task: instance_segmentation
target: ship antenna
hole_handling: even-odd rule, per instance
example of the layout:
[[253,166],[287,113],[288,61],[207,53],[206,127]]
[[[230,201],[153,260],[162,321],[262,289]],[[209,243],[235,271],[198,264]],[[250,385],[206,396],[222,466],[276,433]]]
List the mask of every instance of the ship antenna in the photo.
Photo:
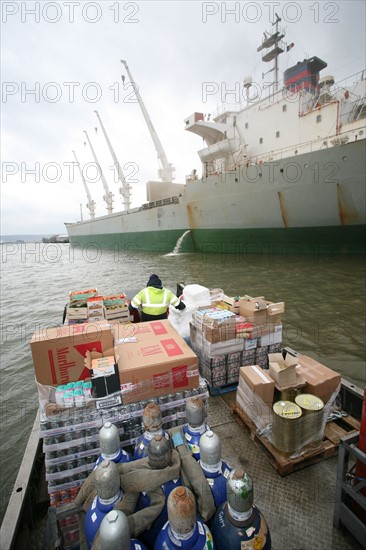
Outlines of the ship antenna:
[[[279,81],[278,76],[278,58],[280,54],[284,52],[284,47],[282,41],[285,35],[284,31],[280,30],[279,25],[281,19],[276,12],[276,20],[272,24],[275,28],[274,32],[270,33],[265,32],[263,36],[262,43],[257,49],[258,52],[262,50],[270,48],[273,46],[273,49],[262,54],[262,61],[267,62],[274,60],[274,66],[272,70],[274,73],[274,79],[273,83],[274,91],[277,91]],[[272,71],[267,71],[267,73],[261,73],[264,75]]]

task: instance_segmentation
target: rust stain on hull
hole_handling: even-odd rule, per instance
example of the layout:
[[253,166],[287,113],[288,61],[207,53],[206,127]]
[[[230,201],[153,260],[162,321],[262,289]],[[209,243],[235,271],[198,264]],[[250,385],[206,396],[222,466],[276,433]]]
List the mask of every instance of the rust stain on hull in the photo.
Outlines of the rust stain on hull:
[[348,193],[348,196],[342,186],[338,181],[337,186],[337,195],[338,213],[341,226],[342,225],[353,224],[351,223],[359,222],[359,216],[356,209],[352,198]]
[[278,192],[278,196],[281,213],[282,220],[284,227],[288,228],[288,216],[284,200],[284,198],[281,192],[279,190]]

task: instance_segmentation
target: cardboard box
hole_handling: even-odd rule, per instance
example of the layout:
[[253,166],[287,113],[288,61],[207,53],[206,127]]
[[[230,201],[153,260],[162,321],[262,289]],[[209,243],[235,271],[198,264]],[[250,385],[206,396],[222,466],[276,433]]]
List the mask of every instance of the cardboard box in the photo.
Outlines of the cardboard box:
[[90,373],[84,363],[87,351],[97,351],[102,353],[113,349],[114,341],[110,325],[104,321],[96,321],[92,323],[87,323],[43,329],[34,333],[30,343],[36,379],[42,385],[61,385],[82,380],[89,377]]
[[231,323],[232,324],[225,324],[219,327],[212,327],[203,325],[203,335],[205,339],[209,342],[213,344],[226,341],[235,339],[235,325]]
[[303,393],[309,393],[318,397],[326,404],[334,393],[338,390],[341,383],[341,375],[308,356],[299,354],[297,357],[299,365],[297,370],[305,380],[307,384],[303,390]]
[[267,334],[263,334],[258,340],[258,345],[261,346],[267,346],[275,344],[278,344],[282,342],[282,325],[275,325],[271,331]]
[[241,315],[247,318],[247,320],[256,324],[264,324],[266,321],[280,323],[280,317],[281,313],[284,313],[285,307],[284,302],[275,303],[265,300],[263,296],[254,298],[247,296],[239,299],[239,310]]
[[274,353],[268,355],[269,365],[269,371],[270,375],[279,387],[285,387],[295,385],[298,383],[298,379],[297,374],[295,368],[297,364],[297,359],[289,354],[286,355],[286,358],[283,358],[282,353]]
[[260,397],[260,399],[269,405],[273,404],[273,400],[275,384],[268,374],[256,365],[240,367],[240,375],[251,389],[256,394]]
[[268,405],[255,393],[251,389],[241,376],[239,376],[239,384],[236,395],[236,403],[241,408],[245,415],[253,421],[257,429],[261,430],[265,429],[272,420],[272,404]]
[[[119,373],[114,354],[114,349],[110,350],[106,350],[105,354],[94,351],[90,352],[86,351],[85,365],[88,369],[90,373],[93,391],[93,398],[97,399],[96,404],[97,409],[108,407],[107,403],[111,402],[111,406],[117,402],[122,403],[122,397],[121,399]],[[103,399],[113,395],[114,394],[120,394],[111,400]],[[98,402],[98,400],[103,400],[103,402]]]
[[243,346],[245,351],[254,350],[257,348],[258,341],[257,338],[251,338],[249,339],[244,339],[243,344]]
[[261,324],[266,322],[267,318],[267,303],[263,297],[253,298],[248,297],[244,297],[239,299],[239,309],[240,315],[246,318],[250,322],[254,324]]
[[116,341],[115,352],[119,373],[124,403],[130,403],[198,387],[199,383],[198,370],[198,360],[197,356],[167,320],[146,322],[135,325],[134,333],[130,337]]

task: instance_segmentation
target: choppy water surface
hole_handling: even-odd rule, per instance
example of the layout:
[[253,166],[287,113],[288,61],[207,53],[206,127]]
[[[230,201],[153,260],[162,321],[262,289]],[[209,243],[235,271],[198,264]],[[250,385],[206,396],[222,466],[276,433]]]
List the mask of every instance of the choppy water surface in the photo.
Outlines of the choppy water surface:
[[201,284],[211,288],[221,287],[228,295],[241,295],[264,296],[271,301],[285,301],[286,311],[284,317],[284,343],[299,351],[315,357],[359,386],[365,386],[365,261],[360,257],[326,256],[300,256],[295,253],[276,256],[268,254],[241,256],[235,254],[226,256],[193,254],[165,255],[145,253],[134,254],[115,251],[102,251],[94,248],[74,249],[67,245],[19,243],[14,245],[6,244],[1,245],[1,332],[2,354],[0,375],[1,387],[1,470],[1,491],[0,514],[2,519],[12,489],[38,405],[29,341],[35,329],[61,324],[63,310],[70,290],[95,287],[103,294],[124,291],[130,298],[135,291],[145,286],[150,274],[157,273],[168,288],[175,291],[177,281]]

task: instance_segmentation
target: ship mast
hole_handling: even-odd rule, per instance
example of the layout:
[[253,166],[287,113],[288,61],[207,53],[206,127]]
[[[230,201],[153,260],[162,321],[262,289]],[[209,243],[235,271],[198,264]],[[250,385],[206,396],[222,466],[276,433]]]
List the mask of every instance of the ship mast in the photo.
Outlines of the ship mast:
[[171,163],[168,162],[165,152],[159,138],[157,134],[143,102],[139,92],[138,87],[134,81],[126,61],[121,59],[121,62],[124,66],[132,84],[133,84],[134,90],[143,115],[156,149],[158,158],[162,167],[158,171],[158,177],[164,182],[171,182],[174,178],[173,174],[175,170]]
[[113,148],[98,112],[95,109],[95,113],[98,119],[108,146],[116,168],[119,180],[121,184],[120,189],[119,187],[119,192],[121,196],[124,210],[129,210],[131,205],[130,196],[130,191],[131,187],[126,181],[124,175]]
[[[90,214],[90,218],[93,219],[95,218],[95,209],[96,203],[92,199],[90,192],[85,179],[83,175],[82,171],[74,150],[72,152],[75,158],[84,186],[87,195],[88,201],[89,202],[85,205],[88,209]],[[81,210],[81,222],[82,220],[82,208]]]
[[262,54],[262,61],[267,62],[274,60],[274,66],[269,72],[274,71],[274,81],[273,83],[274,91],[277,91],[279,82],[278,75],[278,58],[280,54],[284,52],[283,45],[281,41],[285,35],[279,28],[279,24],[281,21],[281,19],[276,12],[276,20],[272,24],[272,26],[275,26],[275,32],[271,34],[264,32],[264,36],[261,45],[256,49],[259,53],[261,50],[270,48],[274,45],[273,49]]
[[92,152],[93,156],[95,162],[98,167],[102,181],[105,190],[105,194],[103,198],[106,203],[108,216],[109,215],[113,213],[113,195],[109,190],[108,186],[100,164],[99,163],[91,143],[88,135],[86,131],[84,129],[84,132],[87,138],[90,148]]

